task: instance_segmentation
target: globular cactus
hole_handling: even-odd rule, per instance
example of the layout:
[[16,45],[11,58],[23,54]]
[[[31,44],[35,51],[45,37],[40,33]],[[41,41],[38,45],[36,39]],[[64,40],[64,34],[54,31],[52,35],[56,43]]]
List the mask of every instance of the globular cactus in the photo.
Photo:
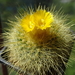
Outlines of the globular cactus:
[[5,54],[5,58],[8,57],[8,61],[12,63],[14,66],[19,68],[21,70],[17,70],[21,73],[21,72],[26,75],[63,75],[64,73],[65,68],[66,64],[68,61],[71,51],[71,50],[73,39],[72,32],[71,34],[69,23],[67,23],[67,17],[59,12],[55,12],[51,10],[47,10],[44,8],[40,7],[34,11],[33,9],[30,9],[30,11],[25,11],[17,17],[16,17],[15,21],[10,21],[9,25],[10,25],[11,28],[10,29],[9,28],[7,32],[3,33],[4,41],[3,46],[5,46],[8,48],[4,51],[8,53]]

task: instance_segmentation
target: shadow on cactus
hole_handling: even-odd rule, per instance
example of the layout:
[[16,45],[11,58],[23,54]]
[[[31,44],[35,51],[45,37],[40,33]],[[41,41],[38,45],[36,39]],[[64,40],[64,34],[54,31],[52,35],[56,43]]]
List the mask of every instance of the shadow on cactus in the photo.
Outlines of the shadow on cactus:
[[7,29],[8,31],[4,33],[3,34],[4,41],[3,46],[7,47],[7,49],[3,52],[6,52],[6,54],[2,57],[7,58],[8,58],[8,62],[15,66],[13,67],[18,67],[18,72],[27,75],[63,75],[65,70],[66,65],[68,61],[71,51],[72,46],[73,44],[73,40],[74,38],[71,31],[70,32],[70,27],[71,27],[70,23],[67,23],[67,16],[63,15],[60,11],[54,11],[53,12],[54,8],[48,10],[44,8],[44,9],[40,6],[35,10],[31,8],[27,9],[30,11],[25,11],[19,14],[20,15],[15,17],[15,21],[9,21],[8,25],[9,24],[11,28],[12,29]]

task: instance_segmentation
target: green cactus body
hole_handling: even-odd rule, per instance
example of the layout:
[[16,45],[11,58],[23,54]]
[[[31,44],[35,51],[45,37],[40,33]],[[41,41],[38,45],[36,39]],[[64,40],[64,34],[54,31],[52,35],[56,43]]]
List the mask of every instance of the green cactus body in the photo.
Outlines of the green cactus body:
[[[5,32],[4,34],[4,38],[5,40],[3,46],[6,46],[7,48],[5,52],[10,52],[6,55],[4,56],[8,57],[8,61],[12,63],[15,67],[18,67],[22,70],[19,72],[23,72],[23,74],[28,75],[47,75],[49,71],[49,75],[51,74],[52,75],[62,75],[63,70],[64,70],[62,66],[64,65],[65,66],[68,60],[71,50],[71,43],[73,42],[73,38],[71,33],[70,30],[70,25],[68,28],[68,23],[66,23],[66,21],[64,20],[66,20],[65,16],[61,15],[60,17],[59,13],[56,13],[49,11],[48,12],[44,9],[39,9],[34,12],[31,12],[31,14],[28,14],[20,17],[16,18],[16,21],[14,22],[12,21],[8,24],[13,27],[7,31],[9,32]],[[24,27],[24,25],[31,25],[31,29],[26,30]],[[40,18],[38,18],[38,16],[40,17],[43,12],[43,17],[42,16],[43,20]],[[38,24],[47,24],[43,26],[45,27],[42,27],[42,25],[38,26],[37,26]],[[49,14],[50,12],[53,16],[51,18],[51,15]],[[44,16],[46,16],[46,18],[45,20]],[[55,72],[56,72],[56,74],[52,73]],[[49,23],[49,25],[47,25],[48,23]],[[34,18],[33,20],[31,19]],[[41,19],[40,21],[38,20]],[[23,26],[21,25],[24,24]],[[49,22],[47,23],[45,22]],[[22,23],[23,22],[25,23]]]

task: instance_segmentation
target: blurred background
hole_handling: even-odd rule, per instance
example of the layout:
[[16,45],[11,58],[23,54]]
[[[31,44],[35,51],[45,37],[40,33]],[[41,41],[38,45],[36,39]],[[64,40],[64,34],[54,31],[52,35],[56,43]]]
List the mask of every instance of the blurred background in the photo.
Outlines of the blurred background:
[[[61,7],[64,12],[64,14],[68,14],[69,16],[69,21],[72,21],[73,24],[75,24],[75,0],[0,0],[0,16],[2,24],[2,29],[8,27],[6,24],[7,21],[8,23],[8,19],[13,19],[13,15],[14,17],[18,12],[19,11],[23,10],[20,8],[26,8],[28,6],[32,6],[34,9],[35,5],[37,7],[39,4],[43,6],[45,5],[47,7],[51,7],[52,5],[56,6],[56,10],[59,10]],[[70,59],[68,63],[67,68],[65,72],[65,75],[75,75],[75,63],[74,59],[75,55],[73,51],[72,51]],[[2,73],[2,68],[0,63],[0,75],[4,75]],[[72,26],[71,29],[72,30],[75,32],[75,26]],[[11,75],[15,75],[16,72],[15,71],[11,73]],[[73,50],[75,50],[75,46],[74,44]],[[11,71],[9,69],[8,67],[8,71]]]

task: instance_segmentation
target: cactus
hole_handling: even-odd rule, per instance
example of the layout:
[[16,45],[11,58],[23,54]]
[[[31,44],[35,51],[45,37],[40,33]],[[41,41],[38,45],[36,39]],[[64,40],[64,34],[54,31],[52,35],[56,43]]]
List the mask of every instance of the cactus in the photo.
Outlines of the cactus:
[[69,23],[67,23],[67,17],[59,12],[53,11],[49,9],[49,10],[44,9],[41,7],[40,7],[34,11],[34,9],[30,9],[30,11],[25,11],[24,9],[24,12],[18,16],[16,16],[15,21],[11,21],[7,24],[9,24],[11,28],[6,32],[4,33],[3,34],[4,41],[3,46],[5,46],[8,48],[4,51],[7,52],[4,56],[4,57],[9,59],[7,60],[12,63],[15,67],[20,67],[18,68],[22,69],[17,71],[26,75],[58,75],[62,75],[64,73],[64,69],[67,63],[71,52],[71,48],[73,40],[73,37],[71,32],[70,29]]

